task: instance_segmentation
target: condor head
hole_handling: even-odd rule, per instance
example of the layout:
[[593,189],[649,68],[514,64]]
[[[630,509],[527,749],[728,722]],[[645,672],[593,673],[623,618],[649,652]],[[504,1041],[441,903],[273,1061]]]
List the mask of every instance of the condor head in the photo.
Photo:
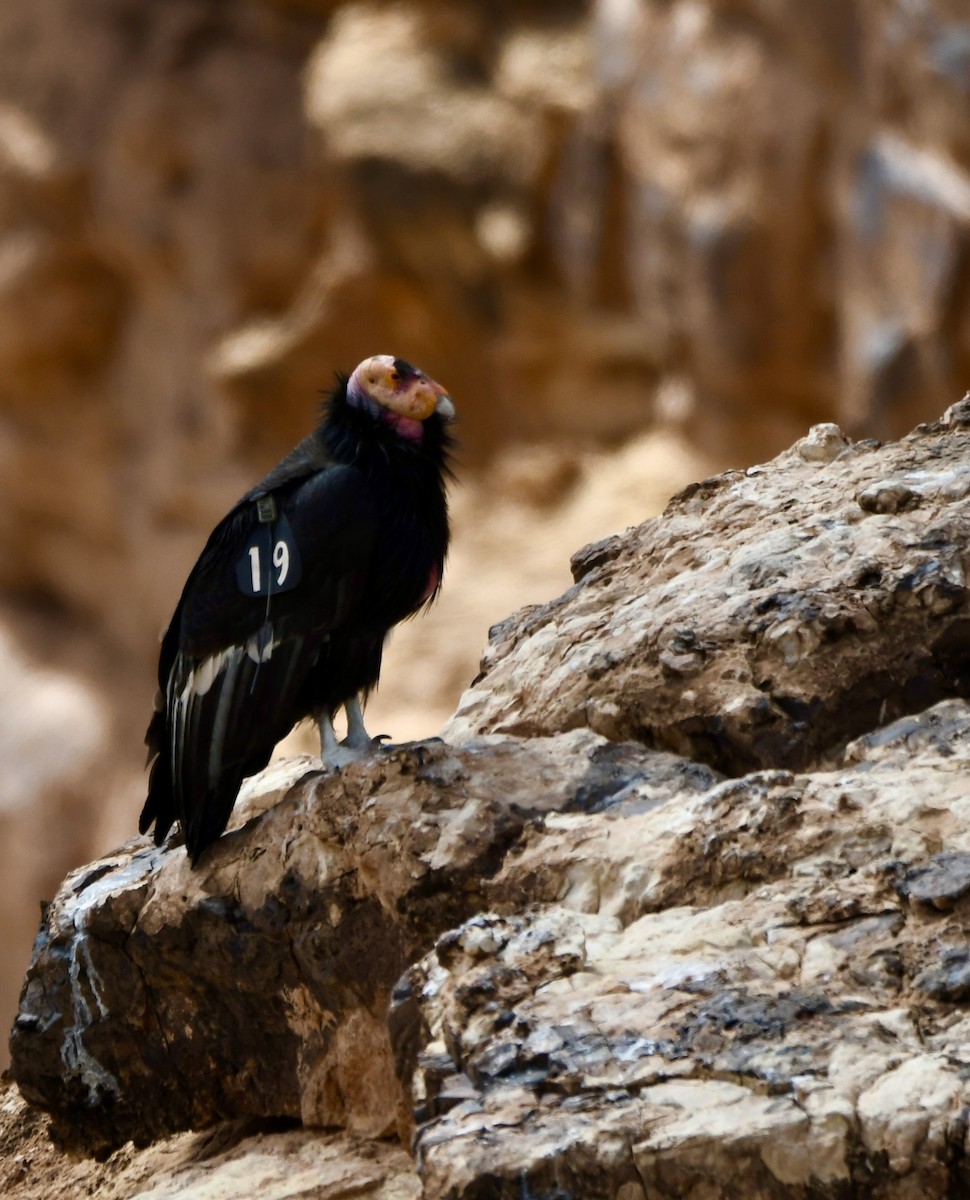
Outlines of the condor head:
[[347,382],[347,401],[350,406],[379,417],[393,426],[404,437],[417,438],[421,436],[421,423],[436,414],[445,422],[455,418],[454,404],[446,389],[418,369],[401,359],[388,355],[376,355],[366,359],[355,368]]

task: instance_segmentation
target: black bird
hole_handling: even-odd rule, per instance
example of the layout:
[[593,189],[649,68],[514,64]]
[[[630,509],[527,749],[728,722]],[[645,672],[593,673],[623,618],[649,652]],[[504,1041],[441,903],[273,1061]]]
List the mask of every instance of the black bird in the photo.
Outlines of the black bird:
[[[364,360],[329,396],[320,425],[254,487],[215,528],[188,579],[161,646],[155,713],[146,734],[151,770],[148,794],[138,825],[144,834],[154,822],[154,842],[160,845],[176,819],[181,824],[192,863],[224,831],[242,780],[265,767],[276,743],[301,719],[312,715],[319,725],[324,763],[338,766],[373,749],[362,719],[362,703],[379,678],[383,644],[390,628],[432,600],[440,585],[449,536],[445,488],[454,405],[444,388],[405,361],[381,354]],[[349,736],[339,744],[331,722],[341,705],[346,709]]]

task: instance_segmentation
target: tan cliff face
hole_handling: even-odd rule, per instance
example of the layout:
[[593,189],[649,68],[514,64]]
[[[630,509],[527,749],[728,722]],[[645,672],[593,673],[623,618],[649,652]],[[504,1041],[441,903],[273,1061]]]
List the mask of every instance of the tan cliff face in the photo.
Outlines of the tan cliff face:
[[695,444],[747,461],[788,444],[815,420],[845,418],[855,433],[899,434],[961,393],[970,345],[959,267],[969,212],[959,6],[829,5],[810,21],[796,4],[608,3],[523,6],[498,17],[473,4],[247,4],[206,14],[188,2],[147,9],[90,2],[85,6],[6,4],[0,22],[5,81],[0,106],[0,398],[3,429],[2,584],[40,594],[95,621],[125,653],[146,659],[198,540],[253,474],[305,432],[316,394],[335,369],[387,347],[425,365],[460,398],[468,463],[521,438],[615,444],[658,419],[685,423]]

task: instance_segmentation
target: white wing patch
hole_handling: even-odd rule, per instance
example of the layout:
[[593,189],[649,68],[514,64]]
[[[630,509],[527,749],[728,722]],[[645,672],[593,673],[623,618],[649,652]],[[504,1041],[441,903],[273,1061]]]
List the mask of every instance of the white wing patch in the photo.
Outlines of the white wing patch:
[[272,639],[272,628],[264,626],[264,630],[268,628],[268,633],[264,633],[263,630],[249,638],[245,645],[246,654],[255,664],[269,661],[278,643]]
[[208,756],[208,777],[210,789],[216,787],[221,771],[224,745],[229,726],[229,718],[236,702],[237,678],[244,660],[244,656],[240,648],[235,648],[231,653],[224,680],[221,683],[216,712],[213,722],[211,739]]
[[232,661],[238,659],[244,653],[256,664],[269,662],[278,644],[273,638],[271,628],[268,633],[260,632],[250,637],[243,646],[235,646],[229,647],[204,659],[188,672],[178,702],[183,706],[193,697],[205,696],[211,689],[217,678],[224,673]]
[[231,647],[200,661],[198,665],[188,672],[179,700],[180,704],[185,705],[192,696],[203,696],[208,693],[216,679],[225,669],[229,659],[239,653],[238,647]]
[[168,681],[167,703],[170,731],[171,770],[177,806],[184,805],[183,796],[216,791],[228,767],[234,769],[250,755],[252,746],[265,734],[262,727],[275,728],[277,705],[291,703],[309,666],[303,638],[275,639],[272,625],[268,623],[244,641],[221,650],[197,662],[178,654]]

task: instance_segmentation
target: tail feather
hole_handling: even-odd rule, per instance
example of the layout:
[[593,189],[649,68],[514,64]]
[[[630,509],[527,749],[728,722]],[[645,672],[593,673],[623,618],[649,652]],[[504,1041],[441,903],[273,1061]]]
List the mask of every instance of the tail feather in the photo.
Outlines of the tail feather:
[[[296,699],[311,661],[304,639],[293,638],[274,645],[264,658],[254,657],[246,646],[234,647],[200,663],[181,659],[176,665],[166,713],[164,754],[158,755],[158,797],[150,812],[170,822],[177,817],[185,832],[186,847],[193,863],[225,830],[242,780],[266,766],[278,741],[288,732],[299,715]],[[152,785],[144,819],[152,819],[147,812],[156,789]],[[163,756],[169,767],[159,769]]]
[[146,834],[154,822],[154,843],[160,846],[176,819],[173,794],[166,714],[156,710],[149,725],[145,740],[148,750],[148,761],[152,764],[149,779],[148,794],[139,818],[138,827],[140,833]]

